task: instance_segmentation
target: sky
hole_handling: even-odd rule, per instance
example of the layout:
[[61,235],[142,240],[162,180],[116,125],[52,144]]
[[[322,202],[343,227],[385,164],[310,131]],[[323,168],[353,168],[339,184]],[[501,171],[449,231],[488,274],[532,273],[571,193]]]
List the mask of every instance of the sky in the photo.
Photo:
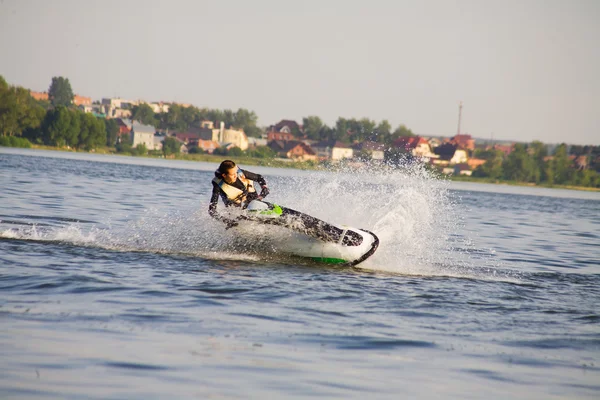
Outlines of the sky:
[[0,73],[10,84],[46,92],[54,75],[68,77],[75,93],[97,100],[105,97],[186,103],[209,108],[249,109],[257,113],[260,126],[316,115],[331,127],[339,117],[388,120],[394,128],[402,123],[417,134],[428,136],[452,136],[458,132],[458,102],[463,101],[461,132],[477,137],[519,141],[600,145],[600,1],[596,0],[368,0],[280,0],[162,1],[0,0]]

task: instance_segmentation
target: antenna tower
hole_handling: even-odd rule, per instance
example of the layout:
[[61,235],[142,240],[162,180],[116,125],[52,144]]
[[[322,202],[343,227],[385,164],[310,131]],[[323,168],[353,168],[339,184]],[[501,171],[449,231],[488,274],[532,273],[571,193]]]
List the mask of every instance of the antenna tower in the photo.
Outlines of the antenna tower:
[[462,112],[463,102],[461,101],[460,100],[459,107],[458,122],[457,135],[460,135],[461,133],[461,120]]

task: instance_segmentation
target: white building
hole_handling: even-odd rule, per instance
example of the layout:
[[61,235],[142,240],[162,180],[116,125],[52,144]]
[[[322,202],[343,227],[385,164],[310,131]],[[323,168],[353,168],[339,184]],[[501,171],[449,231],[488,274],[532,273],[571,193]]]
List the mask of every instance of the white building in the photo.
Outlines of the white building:
[[246,150],[249,146],[248,139],[246,135],[243,130],[227,129],[224,128],[224,123],[221,121],[219,129],[212,129],[213,134],[211,139],[217,142],[221,145],[225,145],[230,144],[233,146],[238,147],[242,150]]
[[132,123],[126,123],[130,128],[130,137],[132,141],[132,148],[142,144],[149,150],[155,150],[155,141],[154,136],[156,129],[152,126],[142,124],[136,121]]
[[468,159],[468,156],[466,150],[460,149],[456,149],[453,156],[452,157],[449,162],[451,164],[459,164],[466,163]]
[[131,107],[137,105],[139,105],[139,101],[135,101],[118,98],[103,98],[102,100],[102,104],[108,107],[113,109],[118,108],[124,108]]
[[316,152],[317,158],[322,159],[340,160],[346,158],[353,158],[353,149],[348,145],[338,141],[331,140],[329,141],[325,141],[312,145],[312,149]]
[[145,103],[147,104],[151,107],[154,113],[168,113],[170,106],[169,108],[169,104],[168,104],[160,102],[158,103]]

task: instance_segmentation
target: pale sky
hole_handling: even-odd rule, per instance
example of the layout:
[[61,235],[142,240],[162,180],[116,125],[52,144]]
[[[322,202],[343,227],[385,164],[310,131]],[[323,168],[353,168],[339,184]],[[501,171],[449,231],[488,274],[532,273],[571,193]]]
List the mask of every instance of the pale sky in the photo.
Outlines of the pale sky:
[[103,97],[183,102],[210,108],[246,108],[256,112],[261,126],[317,114],[331,127],[339,117],[388,119],[394,128],[402,123],[418,134],[451,136],[457,132],[458,102],[463,100],[462,131],[476,137],[526,141],[600,145],[600,0],[424,0],[420,1],[348,0],[292,1],[278,0],[166,1],[0,0],[0,73],[9,83],[40,91],[47,90],[53,76],[68,77],[75,92],[99,101]]

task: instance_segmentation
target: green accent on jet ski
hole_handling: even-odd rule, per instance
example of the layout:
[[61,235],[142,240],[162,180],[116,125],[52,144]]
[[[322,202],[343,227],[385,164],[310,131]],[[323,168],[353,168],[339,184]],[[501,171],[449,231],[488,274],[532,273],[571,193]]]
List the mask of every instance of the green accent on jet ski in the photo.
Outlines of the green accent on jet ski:
[[257,210],[250,210],[252,213],[260,215],[280,215],[284,212],[283,211],[281,207],[275,204],[273,204],[273,208],[268,210],[261,210],[263,211]]
[[318,262],[320,262],[332,264],[336,264],[347,263],[347,261],[342,259],[334,258],[314,257],[312,257],[312,259]]

